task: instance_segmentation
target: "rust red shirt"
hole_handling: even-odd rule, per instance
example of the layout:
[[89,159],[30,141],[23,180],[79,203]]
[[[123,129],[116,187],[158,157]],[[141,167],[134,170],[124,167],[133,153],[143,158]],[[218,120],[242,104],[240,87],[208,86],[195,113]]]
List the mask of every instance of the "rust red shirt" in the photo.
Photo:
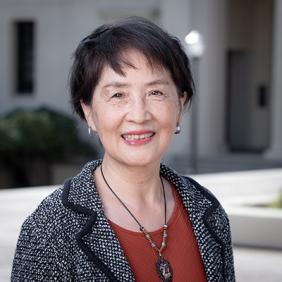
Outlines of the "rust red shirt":
[[[205,282],[207,281],[203,265],[197,243],[189,217],[178,194],[174,189],[175,206],[171,217],[168,222],[168,230],[167,247],[163,252],[163,256],[170,264],[173,270],[173,281],[179,282],[177,281]],[[156,271],[156,267],[155,265],[158,257],[156,253],[149,244],[143,233],[127,230],[119,226],[112,222],[110,222],[117,236],[133,271],[137,282],[160,281],[160,280]],[[153,239],[159,246],[162,241],[162,229],[160,229],[150,233]]]

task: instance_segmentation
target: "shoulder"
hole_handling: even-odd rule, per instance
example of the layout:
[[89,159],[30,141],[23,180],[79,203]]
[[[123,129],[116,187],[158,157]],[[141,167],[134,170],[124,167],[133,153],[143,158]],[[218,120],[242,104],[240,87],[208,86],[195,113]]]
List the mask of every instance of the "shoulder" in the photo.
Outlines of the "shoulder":
[[62,196],[63,187],[60,187],[44,199],[42,201],[32,214],[27,217],[22,226],[22,230],[23,229],[41,230],[47,233],[54,232],[55,228],[58,222],[62,220],[66,212],[61,200]]
[[98,195],[92,184],[92,171],[102,162],[98,160],[87,163],[77,175],[71,178],[66,180],[64,184],[44,199],[30,216],[25,221],[22,226],[22,230],[28,230],[33,233],[37,232],[37,233],[46,238],[53,237],[57,234],[61,237],[63,233],[67,236],[74,236],[78,232],[79,228],[87,218],[87,212],[84,211],[92,205],[92,201],[98,201]]
[[182,176],[187,185],[187,189],[191,189],[191,186],[196,190],[200,192],[203,197],[209,200],[214,204],[218,206],[220,205],[220,203],[215,195],[207,188],[203,186],[195,180],[192,178],[188,176]]
[[12,280],[17,281],[23,279],[30,279],[34,281],[40,280],[44,275],[56,278],[59,278],[62,273],[70,273],[69,268],[68,258],[64,254],[67,248],[66,241],[65,225],[67,224],[68,211],[63,207],[61,199],[62,191],[62,187],[61,187],[45,198],[31,215],[27,217],[22,226],[19,238],[17,244],[16,251],[13,263]]
[[[207,188],[203,186],[195,180],[192,178],[188,176],[182,176],[184,180],[187,184],[186,188],[191,191],[191,189],[195,191],[195,193],[199,194],[202,201],[209,201],[210,202],[210,206],[211,207],[206,210],[206,215],[207,217],[212,215],[212,213],[220,217],[223,217],[224,220],[228,220],[228,218],[227,214],[224,209],[217,197]],[[199,201],[199,205],[201,205],[201,201]]]
[[192,215],[201,215],[204,219],[216,214],[216,216],[222,218],[223,223],[228,217],[222,206],[217,198],[212,192],[192,178],[188,176],[181,175],[171,168],[161,163],[161,175],[165,177],[171,184],[175,186],[177,191],[181,197],[184,204]]
[[34,211],[25,220],[22,225],[17,245],[17,252],[27,248],[35,253],[44,250],[52,249],[52,252],[60,252],[60,242],[65,241],[68,237],[70,241],[73,233],[67,232],[71,229],[66,227],[71,223],[73,216],[69,210],[64,207],[62,200],[63,187],[60,187],[44,199]]
[[[228,215],[220,202],[214,194],[209,190],[205,187],[200,184],[191,177],[183,176],[187,184],[187,189],[195,189],[201,196],[199,201],[199,197],[196,204],[199,210],[204,210],[203,219],[206,225],[211,230],[225,243],[230,242],[231,238],[230,229],[230,225]],[[205,201],[209,202],[209,206],[204,204]],[[201,206],[205,206],[204,208]]]
[[20,239],[27,239],[27,237],[22,235],[36,236],[36,238],[47,242],[56,242],[63,238],[64,240],[68,238],[73,240],[79,226],[81,221],[84,222],[84,218],[83,215],[75,213],[64,204],[64,195],[69,188],[68,181],[66,181],[65,184],[58,188],[44,199],[42,201],[34,211],[27,217],[22,226],[21,230]]
[[205,203],[214,207],[220,206],[219,202],[215,195],[191,177],[182,175],[177,172],[173,169],[161,163],[161,175],[167,179],[171,184],[175,186],[178,192],[184,201],[188,201],[198,205],[199,208],[204,207]]
[[209,226],[209,228],[217,233],[223,240],[223,236],[228,235],[224,238],[224,242],[229,240],[230,227],[228,215],[222,205],[218,199],[210,190],[199,183],[194,179],[192,177],[180,175],[171,169],[169,173],[173,174],[172,180],[173,180],[179,194],[191,217],[197,217],[202,219],[206,226]]

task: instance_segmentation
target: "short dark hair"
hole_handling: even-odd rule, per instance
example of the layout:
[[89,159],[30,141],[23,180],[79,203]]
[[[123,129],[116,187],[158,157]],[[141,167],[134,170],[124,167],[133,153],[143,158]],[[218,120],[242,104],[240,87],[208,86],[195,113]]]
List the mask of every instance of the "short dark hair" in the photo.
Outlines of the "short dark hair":
[[106,24],[99,27],[80,42],[74,54],[74,61],[71,69],[70,78],[70,89],[71,101],[74,111],[83,119],[85,119],[81,105],[81,101],[87,104],[91,103],[94,90],[98,83],[104,66],[108,65],[115,71],[120,74],[124,74],[122,68],[123,64],[131,65],[123,56],[124,51],[134,49],[142,53],[147,59],[151,66],[158,66],[163,67],[169,71],[178,91],[178,95],[182,96],[185,91],[187,94],[185,105],[189,102],[194,93],[194,85],[190,68],[189,60],[180,42],[176,37],[172,36],[155,24],[143,18],[137,17],[131,17],[111,24]]

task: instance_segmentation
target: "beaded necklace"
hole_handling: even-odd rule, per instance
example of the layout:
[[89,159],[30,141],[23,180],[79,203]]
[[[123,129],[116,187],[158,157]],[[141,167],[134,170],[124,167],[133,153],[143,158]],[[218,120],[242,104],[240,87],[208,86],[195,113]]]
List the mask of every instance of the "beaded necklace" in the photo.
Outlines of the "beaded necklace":
[[167,244],[168,229],[167,220],[167,213],[166,196],[163,181],[161,177],[160,175],[160,177],[162,189],[162,191],[164,199],[164,222],[163,227],[162,242],[160,246],[157,246],[157,245],[153,240],[151,235],[141,224],[125,204],[119,197],[111,187],[107,181],[104,175],[102,165],[100,167],[102,176],[105,183],[110,190],[117,199],[127,211],[135,221],[138,225],[140,230],[148,241],[153,250],[155,251],[158,256],[158,258],[156,264],[156,270],[161,280],[165,282],[169,282],[172,281],[173,272],[171,267],[168,261],[164,259],[162,253],[165,248],[166,248]]

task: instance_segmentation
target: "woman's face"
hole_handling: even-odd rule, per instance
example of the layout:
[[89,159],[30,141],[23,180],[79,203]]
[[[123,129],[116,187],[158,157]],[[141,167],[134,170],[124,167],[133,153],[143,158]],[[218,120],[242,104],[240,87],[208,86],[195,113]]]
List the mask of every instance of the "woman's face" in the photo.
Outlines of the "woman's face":
[[142,166],[160,162],[161,158],[168,148],[180,117],[183,103],[185,98],[179,98],[177,94],[177,89],[168,71],[160,67],[152,68],[145,57],[136,50],[126,51],[125,58],[135,67],[124,65],[123,69],[125,76],[116,73],[110,66],[105,66],[102,72],[100,80],[94,91],[92,101],[89,106],[82,103],[83,110],[87,121],[92,130],[97,132],[105,150],[105,158],[113,160],[131,166]]

